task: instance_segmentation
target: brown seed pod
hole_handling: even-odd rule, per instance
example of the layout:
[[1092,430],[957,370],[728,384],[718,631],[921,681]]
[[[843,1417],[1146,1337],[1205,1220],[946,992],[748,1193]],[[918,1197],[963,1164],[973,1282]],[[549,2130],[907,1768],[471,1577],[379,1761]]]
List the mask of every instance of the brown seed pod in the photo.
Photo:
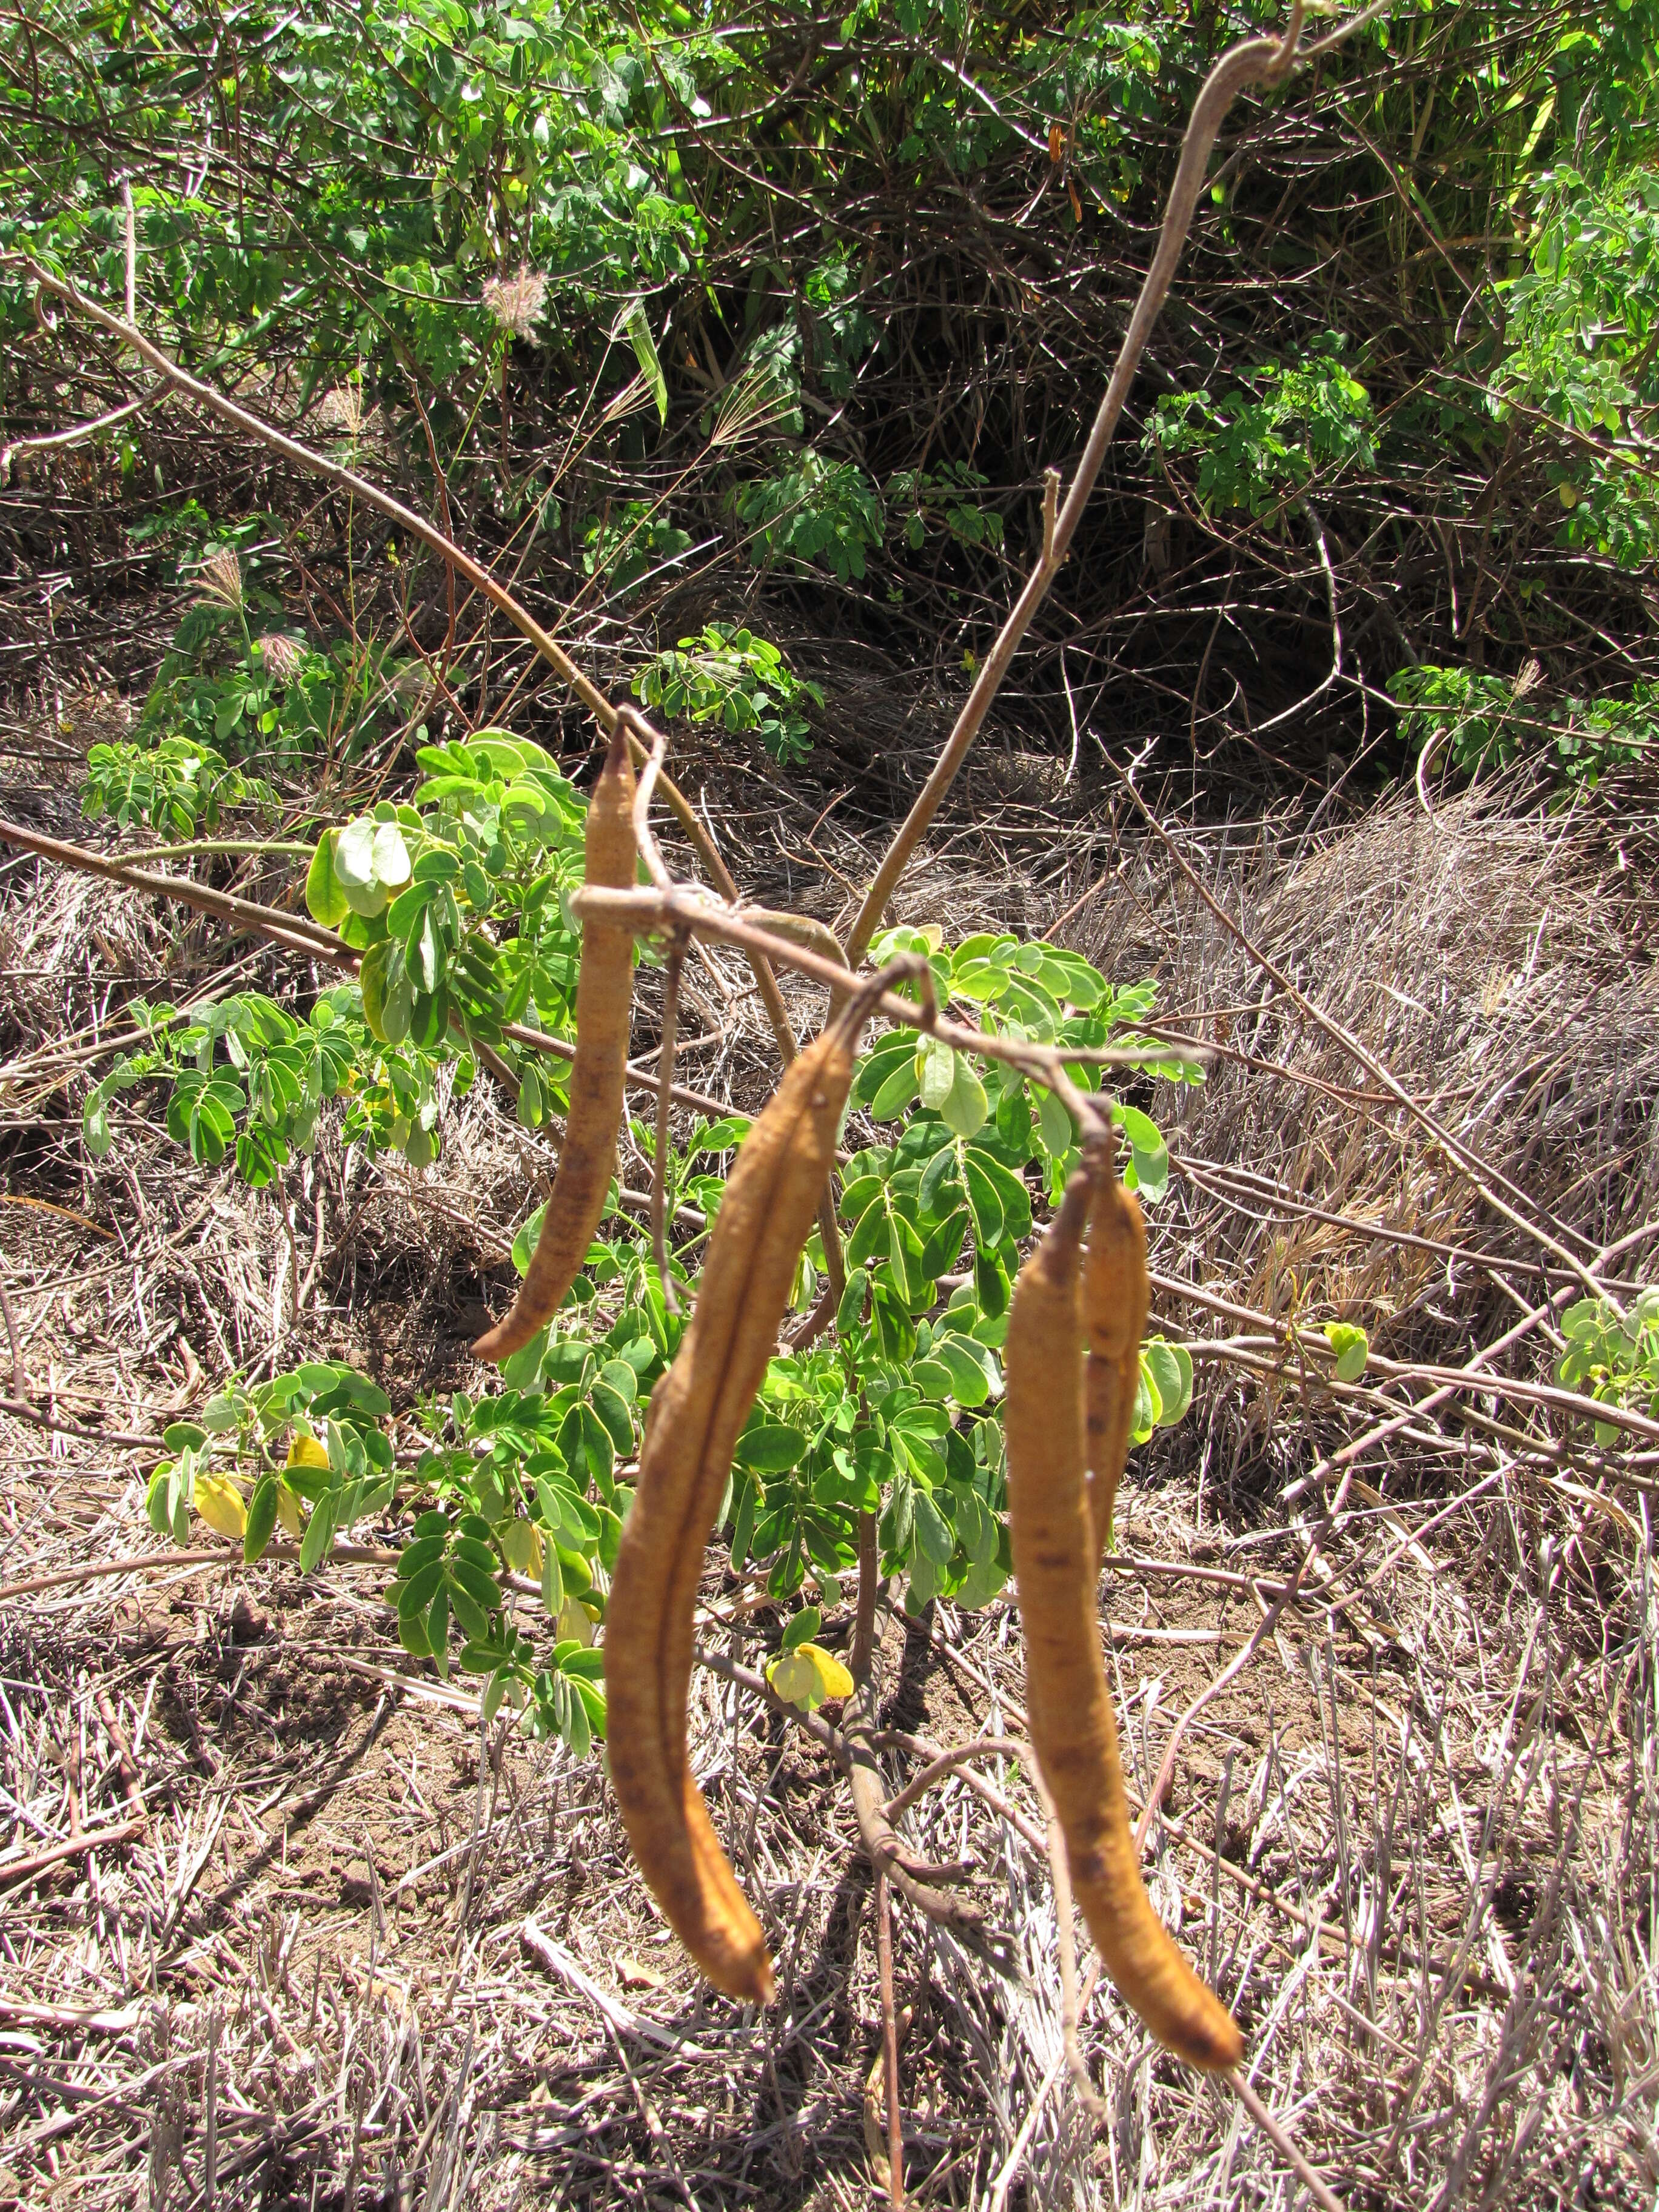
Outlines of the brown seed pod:
[[[475,1355],[499,1364],[526,1345],[556,1312],[582,1266],[599,1224],[615,1166],[617,1139],[623,1108],[630,1011],[634,940],[631,929],[595,919],[584,921],[578,988],[576,1051],[570,1078],[565,1139],[530,1267],[508,1315],[473,1344]],[[636,850],[632,814],[635,782],[624,722],[619,716],[587,811],[585,840],[585,882],[619,889],[634,888]]]
[[1139,1204],[1106,1164],[1097,1173],[1090,1209],[1083,1296],[1088,1340],[1086,1382],[1088,1495],[1097,1565],[1111,1541],[1116,1492],[1127,1458],[1139,1381],[1139,1350],[1150,1309],[1145,1231]]
[[1006,1344],[1006,1427],[1012,1545],[1027,1656],[1027,1699],[1031,1739],[1063,1832],[1075,1895],[1116,1986],[1159,2042],[1199,2069],[1226,2070],[1242,2057],[1242,2039],[1224,2006],[1197,1977],[1154,1912],[1140,1879],[1122,1781],[1115,1716],[1105,1678],[1096,1604],[1097,1551],[1085,1482],[1085,1415],[1079,1246],[1091,1195],[1091,1172],[1074,1176],[1052,1224],[1018,1277]]
[[775,1988],[763,1931],[738,1888],[689,1767],[687,1724],[696,1592],[735,1444],[773,1355],[799,1261],[830,1169],[868,994],[862,994],[827,1032],[795,1060],[740,1148],[716,1218],[691,1320],[673,1364],[652,1393],[635,1499],[622,1534],[606,1614],[607,1750],[617,1800],[634,1853],[663,1911],[708,1980],[732,1996],[769,2002]]

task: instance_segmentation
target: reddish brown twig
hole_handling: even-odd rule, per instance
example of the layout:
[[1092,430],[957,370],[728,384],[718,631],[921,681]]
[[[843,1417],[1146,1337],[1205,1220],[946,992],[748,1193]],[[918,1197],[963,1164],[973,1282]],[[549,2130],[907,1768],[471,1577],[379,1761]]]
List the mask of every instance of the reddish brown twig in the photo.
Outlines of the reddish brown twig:
[[888,2200],[895,2212],[902,2212],[903,2199],[902,2121],[899,2100],[897,2027],[893,1982],[890,1895],[885,1873],[878,1869],[874,1896],[883,2027],[888,2170]]

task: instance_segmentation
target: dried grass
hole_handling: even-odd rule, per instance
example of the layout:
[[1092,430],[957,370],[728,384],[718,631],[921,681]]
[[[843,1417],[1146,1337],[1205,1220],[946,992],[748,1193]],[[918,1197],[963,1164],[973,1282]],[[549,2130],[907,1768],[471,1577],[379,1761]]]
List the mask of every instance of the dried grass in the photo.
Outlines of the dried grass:
[[[707,1671],[692,1713],[700,1778],[779,1957],[782,2002],[758,2021],[700,1990],[632,1872],[600,1770],[477,1722],[466,1694],[410,1678],[371,1566],[164,1565],[0,1605],[0,1863],[131,1817],[121,1761],[131,1752],[148,1826],[0,1891],[0,2203],[43,2206],[871,2205],[866,2087],[880,2035],[871,1886],[844,1790],[812,1740]],[[1495,1395],[1475,1410],[1533,1426],[1534,1450],[1461,1421],[1461,1397],[1363,1464],[1322,1556],[1355,1603],[1294,1607],[1184,1739],[1147,1871],[1158,1903],[1246,2023],[1255,2083],[1354,2206],[1636,2204],[1655,2197],[1656,1636],[1644,1459],[1547,1458],[1560,1422]],[[6,878],[0,1273],[17,1314],[29,1387],[49,1418],[114,1436],[152,1436],[231,1370],[344,1352],[388,1381],[410,1452],[421,1393],[466,1381],[481,1262],[498,1267],[538,1151],[481,1085],[456,1115],[432,1176],[349,1164],[330,1141],[275,1194],[194,1172],[161,1133],[131,1121],[100,1167],[78,1152],[78,1068],[60,1043],[103,1026],[115,977],[175,998],[223,952],[189,921],[29,867]],[[1654,1214],[1653,815],[1625,793],[1553,814],[1515,792],[1452,802],[1427,823],[1411,797],[1324,838],[1290,822],[1181,834],[1182,849],[1244,929],[1587,1250]],[[1399,1359],[1462,1359],[1539,1293],[1538,1260],[1345,1057],[1279,1004],[1150,842],[1116,833],[1069,787],[959,810],[899,902],[904,915],[1042,928],[1102,882],[1060,933],[1123,980],[1156,971],[1165,1005],[1240,1053],[1185,1100],[1172,1148],[1186,1164],[1155,1221],[1154,1266],[1274,1318],[1354,1316]],[[1009,1982],[897,1907],[907,2189],[919,2203],[979,2206],[1288,2206],[1301,2194],[1233,2100],[1152,2052],[1108,1985],[1087,2008],[1081,2037],[1111,2118],[1092,2134],[1065,2069],[1052,1889],[1030,1843],[955,1774],[901,1818],[923,1858],[974,1863],[975,1894],[1014,1940],[1023,1974]],[[1200,1347],[1194,1414],[1132,1465],[1121,1510],[1121,1566],[1105,1585],[1131,1779],[1148,1788],[1176,1717],[1262,1620],[1260,1593],[1302,1558],[1321,1493],[1284,1498],[1322,1450],[1359,1436],[1394,1384],[1346,1397],[1280,1362],[1251,1371],[1226,1348],[1250,1331],[1163,1297],[1159,1325]],[[143,1451],[5,1416],[0,1578],[148,1553]],[[884,1719],[946,1745],[1022,1729],[1018,1613],[883,1617]],[[864,840],[793,805],[726,839],[757,896],[826,914],[871,872]],[[717,1095],[752,1101],[768,1066],[763,1020],[738,961],[714,952],[681,1025],[719,1033],[684,1071]],[[753,1665],[774,1623],[722,1609],[710,1642]],[[1018,1765],[988,1760],[984,1778],[1040,1819]],[[1398,1231],[1486,1255],[1482,1265],[1396,1242]],[[246,972],[272,988],[288,957],[257,953]],[[919,1761],[883,1753],[895,1791]],[[1547,1344],[1504,1370],[1544,1373]]]

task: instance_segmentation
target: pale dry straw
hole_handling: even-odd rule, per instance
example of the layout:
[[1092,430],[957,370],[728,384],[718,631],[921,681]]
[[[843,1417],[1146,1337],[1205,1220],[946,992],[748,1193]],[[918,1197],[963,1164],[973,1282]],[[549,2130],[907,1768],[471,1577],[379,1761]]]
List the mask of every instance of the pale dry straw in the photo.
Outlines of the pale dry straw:
[[203,602],[212,601],[238,611],[244,606],[244,581],[239,557],[230,548],[217,548],[204,560],[197,579],[198,597]]

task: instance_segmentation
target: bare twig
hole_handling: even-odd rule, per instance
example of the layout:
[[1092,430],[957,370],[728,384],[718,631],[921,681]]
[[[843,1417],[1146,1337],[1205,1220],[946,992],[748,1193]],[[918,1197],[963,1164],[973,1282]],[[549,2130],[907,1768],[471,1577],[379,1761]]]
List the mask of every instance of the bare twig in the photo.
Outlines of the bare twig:
[[143,1834],[146,1822],[136,1816],[118,1824],[82,1832],[63,1843],[20,1858],[0,1861],[0,1887],[5,1887],[41,1873],[59,1863],[104,1845],[132,1840]]
[[1309,2191],[1322,2212],[1344,2212],[1342,2200],[1336,2197],[1302,2153],[1241,2071],[1232,2069],[1222,2077]]
[[[0,840],[68,867],[156,896],[170,898],[355,975],[362,957],[335,933],[302,916],[212,889],[189,878],[150,872],[46,836],[0,818]],[[566,1060],[574,1060],[573,1043],[520,1024],[507,1024],[502,1032],[514,1042]],[[678,1085],[672,1093],[675,1103],[717,1117],[729,1110],[725,1102]],[[659,1084],[657,1074],[630,1065],[624,1078],[629,1087],[655,1095]],[[503,1064],[486,1048],[479,1055],[497,1073]],[[517,1095],[508,1071],[508,1088]]]
[[137,325],[136,282],[137,245],[136,230],[136,214],[130,179],[124,175],[120,179],[119,193],[124,212],[125,272],[125,309],[127,324]]
[[892,1960],[891,1904],[885,1870],[878,1867],[874,1895],[882,2015],[888,2168],[888,2202],[896,2212],[902,2212],[904,2199],[902,2172],[902,2135],[899,2092],[897,2035]]
[[0,1316],[3,1316],[10,1355],[12,1388],[15,1399],[25,1402],[29,1395],[28,1385],[21,1337],[13,1306],[3,1279],[0,1278]]
[[58,432],[33,438],[16,440],[0,447],[0,489],[10,483],[13,464],[19,459],[74,447],[137,416],[168,390],[165,380],[160,380],[138,396],[97,416]]
[[1062,2039],[1075,2093],[1092,2121],[1098,2126],[1109,2118],[1109,2108],[1094,2087],[1079,2037],[1080,2021],[1098,1970],[1091,1966],[1088,1992],[1080,1997],[1078,1981],[1073,1893],[1065,1837],[1049,1794],[1039,1776],[1035,1778],[1046,1815],[1048,1854],[1054,1901],[1057,1958],[1060,1981]]
[[95,1693],[97,1711],[116,1758],[118,1774],[134,1818],[140,1821],[148,1821],[143,1792],[142,1778],[137,1762],[106,1688],[100,1683]]
[[[872,1012],[935,1037],[959,1050],[982,1054],[1030,1071],[1063,1097],[1074,1114],[1085,1118],[1099,1110],[1093,1102],[1078,1092],[1065,1073],[1068,1065],[1134,1068],[1176,1057],[1201,1060],[1201,1053],[1165,1043],[1126,1048],[1052,1048],[966,1026],[942,1016],[928,1002],[924,970],[922,1004],[889,990],[875,1001]],[[571,896],[572,912],[629,921],[643,934],[673,927],[726,942],[805,974],[835,993],[846,991],[845,969],[819,954],[763,930],[744,918],[682,891],[622,890],[586,886]]]
[[962,1944],[1006,1975],[1015,1972],[1012,1949],[1006,1936],[990,1928],[982,1910],[938,1887],[936,1870],[923,1864],[896,1832],[883,1810],[884,1791],[879,1771],[867,1741],[873,1726],[875,1703],[872,1674],[851,1704],[844,1738],[850,1759],[848,1780],[863,1848],[873,1868],[888,1875],[894,1887],[924,1916],[954,1936]]

